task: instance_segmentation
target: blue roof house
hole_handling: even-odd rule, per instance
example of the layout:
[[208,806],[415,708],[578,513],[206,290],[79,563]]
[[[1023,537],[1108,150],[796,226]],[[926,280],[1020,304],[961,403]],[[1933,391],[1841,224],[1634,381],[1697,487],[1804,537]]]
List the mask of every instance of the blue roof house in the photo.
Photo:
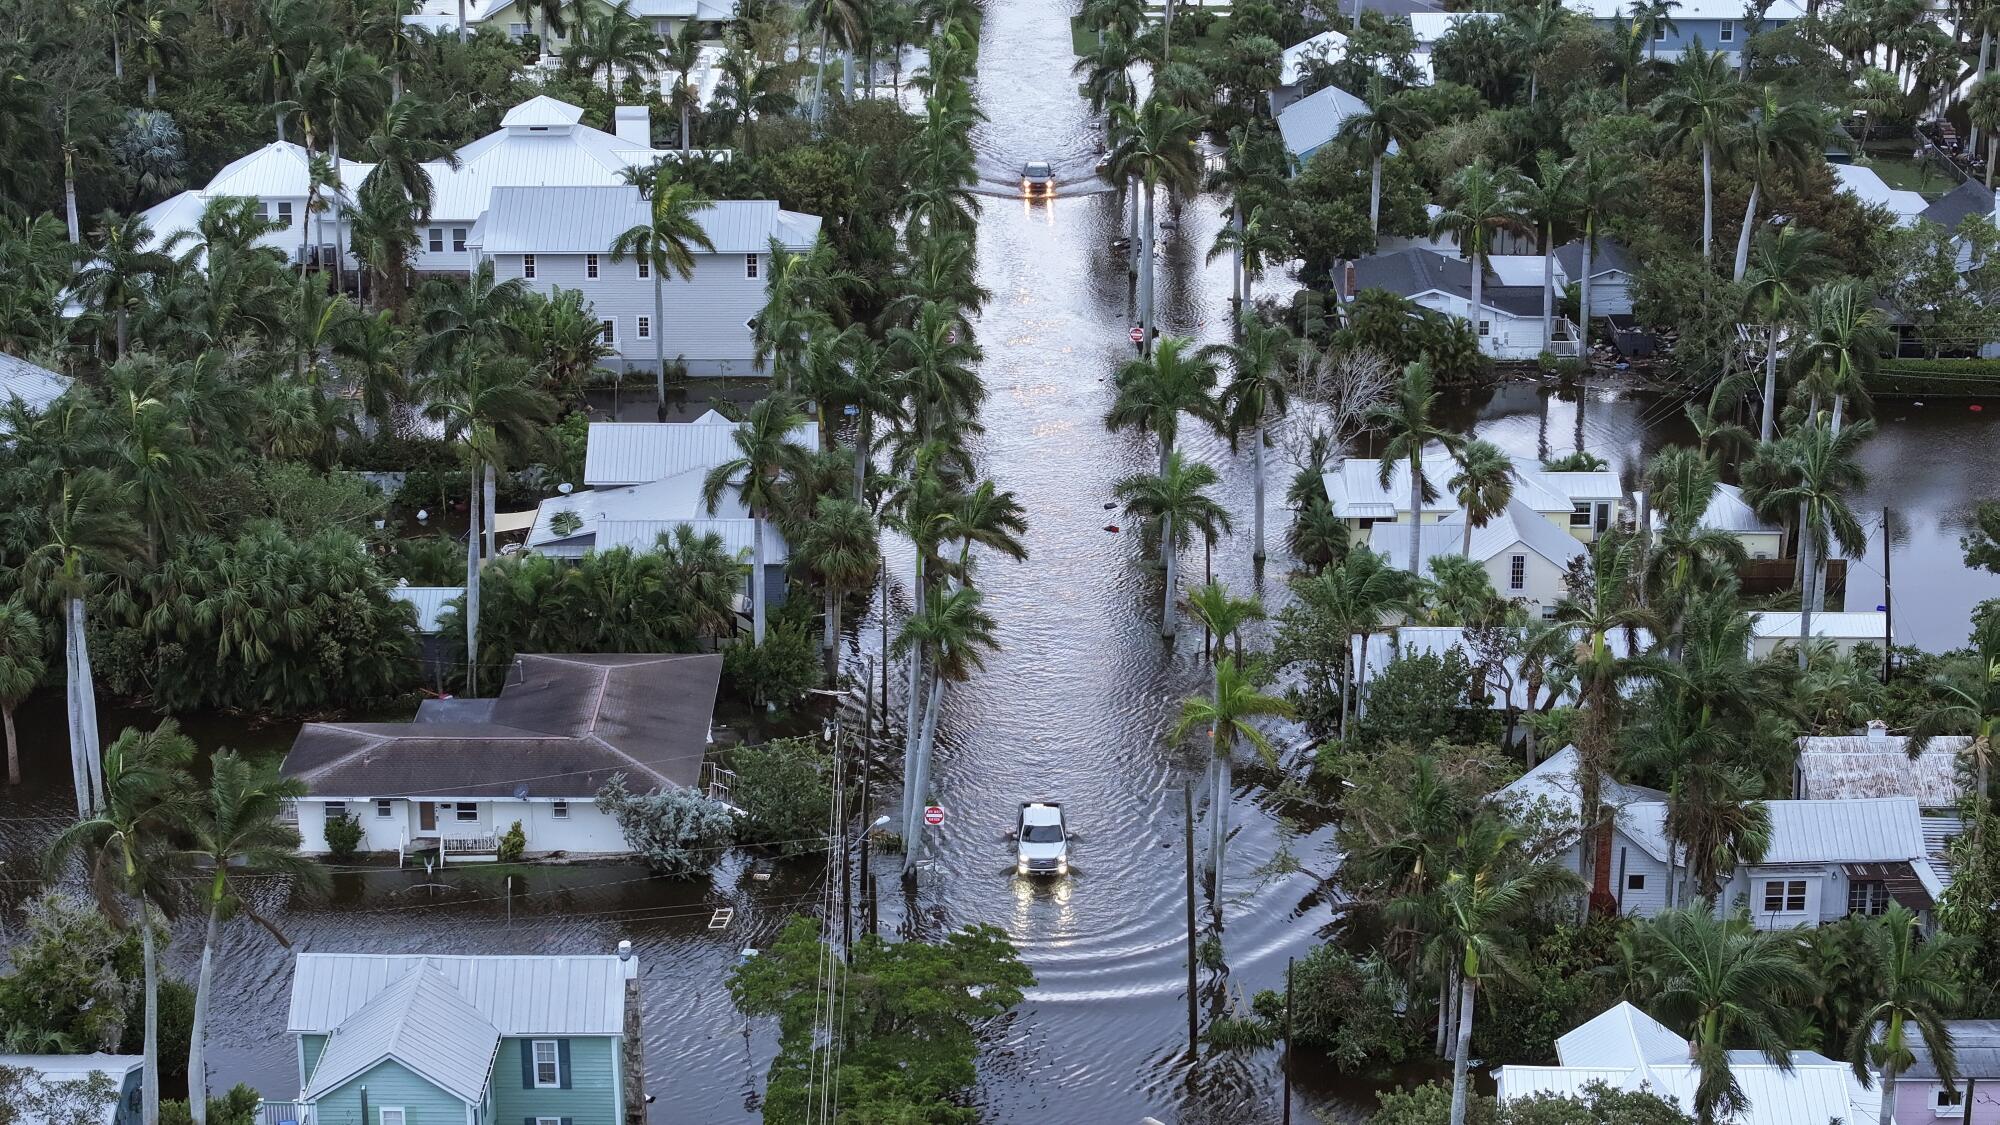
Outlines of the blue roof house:
[[[1282,139],[1299,166],[1303,167],[1318,150],[1334,140],[1347,118],[1367,111],[1367,105],[1362,99],[1339,88],[1330,86],[1302,98],[1278,111],[1277,122]],[[1395,154],[1400,150],[1392,140],[1388,153]]]
[[[1657,28],[1649,52],[1660,61],[1676,61],[1686,49],[1698,40],[1706,50],[1728,54],[1740,53],[1749,34],[1747,16],[1753,7],[1742,0],[1686,0],[1671,10],[1667,23]],[[1632,0],[1568,0],[1569,6],[1604,28],[1633,21]],[[1773,0],[1758,26],[1758,30],[1769,30],[1804,17],[1805,11],[1795,0]]]
[[638,963],[625,945],[616,956],[479,956],[299,954],[296,965],[287,1027],[297,1037],[301,1092],[295,1107],[299,1125],[622,1125],[626,1100],[625,1050],[627,983],[637,979]]

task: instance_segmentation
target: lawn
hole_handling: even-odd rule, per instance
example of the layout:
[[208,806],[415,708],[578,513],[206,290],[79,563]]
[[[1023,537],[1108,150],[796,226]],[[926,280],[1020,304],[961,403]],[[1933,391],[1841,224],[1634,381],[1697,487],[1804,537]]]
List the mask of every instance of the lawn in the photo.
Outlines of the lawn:
[[[1226,16],[1215,20],[1204,34],[1193,41],[1196,48],[1206,52],[1218,51],[1227,43],[1229,21]],[[1088,53],[1094,48],[1096,40],[1095,33],[1085,29],[1080,15],[1070,19],[1073,54],[1080,57]],[[1186,46],[1187,41],[1180,31],[1181,25],[1177,17],[1176,26],[1176,42]],[[1188,10],[1188,5],[1176,4],[1177,13]],[[1157,17],[1158,9],[1149,9],[1149,15]]]
[[1941,195],[1956,186],[1957,181],[1908,157],[1871,156],[1868,165],[1891,189],[1916,191],[1930,198]]

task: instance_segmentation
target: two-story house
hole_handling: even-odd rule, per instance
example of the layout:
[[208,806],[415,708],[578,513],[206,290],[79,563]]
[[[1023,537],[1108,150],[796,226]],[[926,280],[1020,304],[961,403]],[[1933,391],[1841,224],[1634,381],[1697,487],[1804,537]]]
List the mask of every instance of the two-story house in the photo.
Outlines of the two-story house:
[[[1671,8],[1667,19],[1656,26],[1647,53],[1664,62],[1676,60],[1697,41],[1705,50],[1732,55],[1740,54],[1749,35],[1755,7],[1744,0],[1688,0]],[[1633,0],[1567,0],[1570,7],[1603,28],[1617,24],[1630,25],[1635,17]],[[1769,30],[1805,17],[1804,7],[1794,0],[1773,0],[1756,26],[1758,30]]]
[[[1615,521],[1622,491],[1617,474],[1607,471],[1553,471],[1531,460],[1515,458],[1513,465],[1513,499],[1583,543],[1591,543]],[[1385,485],[1379,458],[1345,458],[1322,476],[1322,484],[1334,515],[1345,523],[1351,533],[1366,535],[1374,526],[1387,523],[1408,524],[1410,517],[1410,480],[1407,462],[1393,462]],[[1458,468],[1449,455],[1438,452],[1425,457],[1423,469],[1430,498],[1421,501],[1421,522],[1436,523],[1456,515],[1460,510],[1448,484]]]
[[473,956],[300,953],[296,960],[287,1027],[297,1041],[300,1093],[296,1106],[298,1125],[622,1125],[629,1095],[642,1088],[637,1051],[627,1049],[639,964],[627,942],[616,956]]
[[[1428,575],[1432,570],[1431,561],[1439,556],[1462,555],[1480,564],[1500,597],[1524,602],[1531,614],[1552,620],[1557,603],[1566,595],[1566,578],[1571,561],[1586,553],[1581,542],[1518,500],[1513,500],[1505,510],[1483,525],[1467,527],[1466,514],[1456,511],[1439,522],[1420,525],[1416,573]],[[1376,522],[1370,532],[1369,547],[1396,569],[1410,569],[1410,526],[1407,521],[1399,524]]]
[[498,186],[491,191],[486,211],[468,237],[468,246],[482,259],[493,262],[496,279],[520,279],[527,287],[546,293],[557,287],[580,291],[604,324],[603,340],[630,369],[655,370],[662,341],[669,364],[679,358],[693,375],[745,375],[758,373],[752,321],[764,310],[773,246],[793,253],[810,249],[818,239],[820,218],[781,209],[775,201],[719,200],[695,214],[711,246],[691,246],[694,269],[687,279],[673,273],[658,279],[665,298],[657,300],[652,265],[644,258],[614,255],[613,246],[625,232],[650,221],[650,204],[637,186],[584,187]]

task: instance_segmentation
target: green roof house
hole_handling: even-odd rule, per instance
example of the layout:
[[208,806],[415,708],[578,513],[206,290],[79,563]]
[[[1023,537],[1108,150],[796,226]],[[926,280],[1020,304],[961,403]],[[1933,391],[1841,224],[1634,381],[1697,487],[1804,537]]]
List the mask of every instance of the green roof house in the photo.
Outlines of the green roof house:
[[622,1125],[627,1101],[625,1042],[629,982],[637,982],[638,963],[626,943],[615,956],[454,956],[303,953],[296,960],[288,1027],[297,1036],[301,1092],[296,1105],[298,1125]]

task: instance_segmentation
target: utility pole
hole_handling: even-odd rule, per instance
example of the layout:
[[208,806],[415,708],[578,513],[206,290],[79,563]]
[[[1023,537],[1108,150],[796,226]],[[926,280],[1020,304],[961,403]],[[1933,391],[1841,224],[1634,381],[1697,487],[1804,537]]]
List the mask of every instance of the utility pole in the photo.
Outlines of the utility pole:
[[1197,949],[1195,919],[1195,878],[1192,782],[1183,786],[1185,872],[1186,876],[1185,904],[1187,935],[1187,1009],[1190,1057],[1197,1053],[1198,1032],[1196,990]]
[[[872,912],[872,896],[869,891],[870,881],[869,869],[870,835],[872,829],[864,828],[860,844],[860,859],[859,882],[863,899],[861,908],[865,933],[875,933]],[[860,801],[862,819],[867,820],[869,809],[869,778],[867,762],[864,757]],[[849,951],[849,964],[853,963],[851,945]]]
[[852,845],[847,828],[848,818],[845,812],[845,763],[841,724],[836,716],[834,731],[835,757],[834,777],[835,781],[836,829],[841,846],[842,908],[842,941],[846,960],[851,966],[853,959],[852,936]]
[[1883,510],[1884,560],[1883,568],[1884,588],[1883,605],[1885,613],[1885,630],[1882,679],[1885,684],[1890,682],[1893,672],[1893,600],[1891,574],[1892,547],[1890,510],[1886,505]]
[[1292,1083],[1289,1065],[1292,1042],[1292,1010],[1293,982],[1295,958],[1288,958],[1286,980],[1284,1015],[1284,1051],[1281,1057],[1282,1087],[1282,1110],[1281,1125],[1291,1125],[1291,1091]]

